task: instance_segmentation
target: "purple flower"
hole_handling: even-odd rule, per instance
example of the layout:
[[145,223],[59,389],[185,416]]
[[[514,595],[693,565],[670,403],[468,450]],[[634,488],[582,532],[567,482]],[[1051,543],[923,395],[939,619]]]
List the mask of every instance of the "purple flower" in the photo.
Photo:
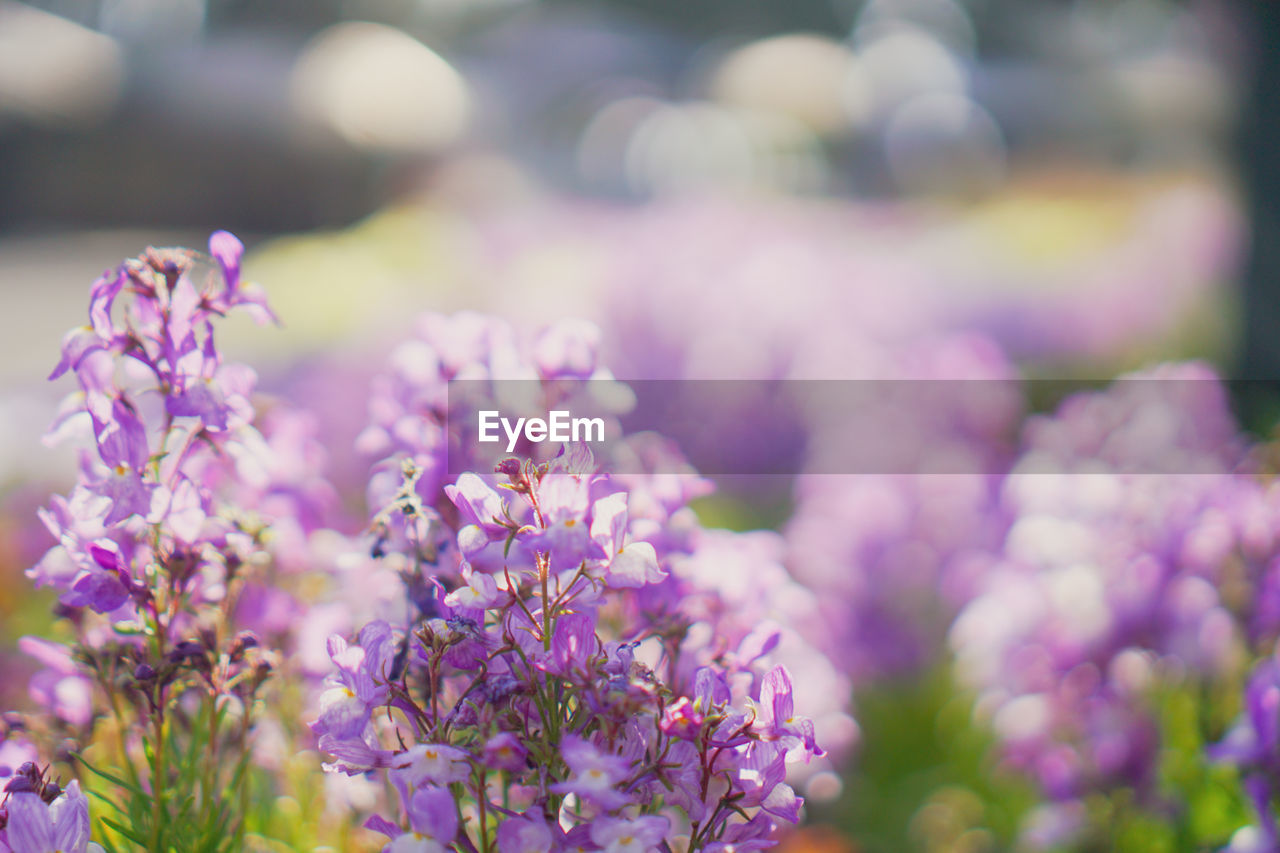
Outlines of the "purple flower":
[[[133,583],[127,559],[128,551],[111,539],[101,538],[87,542],[70,540],[68,544],[51,550],[30,574],[39,582],[48,582],[62,589],[59,599],[64,604],[74,607],[89,607],[99,613],[110,613],[123,607],[129,600]],[[69,558],[69,565],[61,564],[62,557]]]
[[264,291],[258,286],[241,280],[241,260],[244,248],[240,240],[226,231],[216,231],[209,238],[209,252],[218,264],[224,280],[224,290],[207,297],[210,304],[223,313],[235,307],[242,307],[261,325],[278,322],[274,314],[267,304]]
[[7,800],[8,824],[0,834],[0,841],[15,853],[100,853],[101,847],[90,842],[90,822],[88,802],[77,781],[72,781],[64,792],[51,803],[47,805],[38,794],[26,792],[10,793]]
[[71,330],[65,335],[61,347],[61,359],[50,374],[48,380],[55,380],[63,375],[69,370],[76,369],[87,354],[103,348],[103,341],[92,327],[81,327]]
[[464,779],[469,771],[467,761],[469,756],[462,750],[444,744],[417,744],[404,753],[396,757],[393,777],[401,781],[411,790],[427,785],[444,785]]
[[1265,769],[1270,772],[1280,771],[1280,662],[1273,656],[1259,664],[1250,676],[1245,693],[1244,714],[1221,741],[1209,749],[1209,756],[1215,760],[1229,762],[1245,768]]
[[56,379],[69,370],[77,369],[82,358],[90,351],[104,348],[112,344],[116,335],[116,328],[111,318],[112,305],[122,288],[126,278],[117,270],[108,270],[91,285],[89,311],[90,325],[71,330],[63,340],[61,360],[49,376],[50,380]]
[[497,837],[498,849],[506,853],[548,853],[552,848],[552,834],[545,821],[526,816],[510,818],[499,825]]
[[592,535],[590,484],[586,476],[556,473],[546,475],[537,486],[537,500],[545,526],[524,530],[517,540],[527,552],[542,552],[549,555],[552,568],[556,570],[575,569],[583,562],[597,560],[605,556],[605,551]]
[[[212,564],[230,557],[225,538],[232,525],[222,503],[240,445],[261,437],[251,428],[254,373],[241,365],[223,363],[213,339],[213,320],[244,300],[221,301],[208,282],[200,287],[190,279],[191,255],[181,250],[151,250],[99,278],[90,292],[91,340],[79,331],[70,340],[55,375],[73,369],[83,394],[70,397],[53,428],[59,435],[83,418],[90,425],[101,466],[84,456],[80,479],[68,502],[56,497],[43,519],[60,542],[29,574],[59,589],[61,603],[108,613],[148,599],[144,578],[155,563],[168,572],[180,568],[183,595],[195,603],[223,595],[223,583]],[[238,243],[227,234],[214,239],[225,275],[238,276]],[[202,559],[205,544],[218,548],[221,558]]]
[[166,398],[166,410],[173,416],[199,418],[205,430],[220,432],[251,422],[253,413],[250,397],[257,382],[256,374],[246,366],[233,364],[220,365],[216,357],[193,350],[189,357],[183,361],[184,371],[175,377],[174,392]]
[[702,666],[696,672],[694,678],[694,709],[704,714],[708,714],[729,702],[731,698],[731,692],[722,674],[707,666]]
[[240,282],[240,266],[244,248],[243,243],[231,233],[224,230],[220,230],[211,234],[208,243],[209,251],[220,267],[223,275],[227,295],[234,293]]
[[492,575],[475,571],[467,564],[461,570],[462,578],[466,583],[445,596],[443,602],[444,606],[470,618],[479,619],[482,611],[498,606],[507,597],[499,589],[496,579]]
[[762,713],[758,722],[760,730],[768,737],[786,742],[799,742],[810,756],[820,757],[825,753],[816,745],[813,725],[810,720],[795,717],[793,690],[790,675],[785,667],[779,665],[766,674],[761,688],[760,701]]
[[354,737],[340,738],[327,732],[320,735],[317,742],[317,748],[322,752],[332,756],[337,760],[321,765],[324,772],[332,774],[342,773],[350,776],[361,775],[375,769],[394,768],[397,757],[392,751],[380,748],[363,739]]
[[505,539],[511,531],[502,521],[506,514],[505,504],[501,496],[478,476],[467,471],[459,477],[456,483],[445,486],[444,492],[461,513],[466,525],[475,526],[481,540],[475,545],[463,548],[465,554],[491,542]]
[[208,503],[198,483],[182,475],[172,489],[162,486],[158,488],[157,502],[163,507],[156,514],[156,520],[163,522],[172,536],[177,542],[193,547],[201,538],[208,515],[206,508]]
[[591,840],[600,847],[602,853],[649,853],[656,850],[664,838],[670,825],[666,818],[654,816],[647,816],[631,820],[614,818],[601,818],[592,824],[590,834]]
[[102,417],[92,412],[95,437],[102,460],[107,467],[113,469],[127,469],[137,472],[144,468],[149,460],[150,454],[145,427],[133,408],[120,398],[112,400],[108,416]]
[[595,620],[584,614],[574,614],[561,615],[557,620],[552,635],[550,656],[545,666],[546,671],[566,677],[587,672],[589,659],[599,653],[599,642],[595,633]]
[[118,465],[104,478],[92,484],[92,488],[111,501],[111,509],[103,520],[103,525],[112,526],[134,515],[146,517],[150,515],[153,501],[157,486],[144,480],[140,473],[133,469]]
[[488,740],[484,746],[481,759],[482,764],[490,769],[517,772],[525,769],[528,753],[526,749],[513,732],[501,732]]
[[384,853],[446,853],[450,850],[458,829],[457,807],[451,794],[447,789],[424,787],[413,792],[406,802],[406,810],[411,828],[410,832],[399,835],[383,848]]
[[626,804],[629,798],[615,787],[626,778],[628,763],[619,756],[603,753],[592,743],[576,735],[568,735],[562,740],[561,755],[572,774],[569,779],[551,786],[551,790],[563,794],[575,794],[607,810],[617,809]]
[[597,500],[593,507],[593,519],[591,525],[591,535],[604,552],[605,579],[612,588],[635,588],[662,581],[668,574],[660,567],[654,546],[647,542],[626,542],[628,526],[627,493],[617,493]]
[[27,571],[27,576],[35,581],[37,587],[49,585],[62,590],[69,587],[81,571],[101,571],[101,565],[91,552],[91,548],[104,546],[107,541],[104,519],[110,508],[110,499],[82,485],[73,489],[69,500],[61,496],[53,496],[48,507],[39,509],[37,513],[42,523],[59,544],[50,549],[38,563]]
[[708,844],[706,848],[707,853],[736,853],[748,851],[768,849],[775,846],[776,842],[770,838],[775,829],[775,825],[766,813],[760,812],[747,821],[730,822],[727,826],[722,840]]
[[35,764],[38,760],[38,754],[35,748],[28,742],[11,734],[0,740],[0,791],[4,790],[2,785],[22,767],[27,764]]
[[1235,834],[1227,851],[1275,850],[1280,843],[1280,830],[1277,826],[1272,804],[1277,791],[1276,776],[1280,763],[1280,661],[1274,654],[1256,666],[1246,686],[1244,711],[1241,717],[1220,742],[1209,747],[1207,753],[1211,761],[1234,764],[1244,773],[1244,786],[1256,814],[1257,824],[1243,829]]
[[329,654],[337,670],[329,688],[322,694],[320,716],[310,727],[317,736],[330,735],[341,740],[359,738],[370,720],[372,709],[384,703],[388,695],[387,684],[397,650],[396,642],[389,625],[384,622],[373,622],[361,631],[358,645],[348,645],[344,639],[336,635],[328,639]]
[[[797,699],[784,669],[765,679],[782,662],[803,673],[802,705],[817,694],[839,715],[847,693],[833,666],[793,626],[807,621],[814,602],[786,573],[779,536],[703,531],[687,503],[710,486],[700,478],[651,473],[600,475],[592,454],[568,448],[550,460],[536,447],[523,447],[484,476],[468,473],[447,484],[440,478],[469,453],[444,421],[445,385],[450,379],[540,378],[541,402],[569,400],[583,376],[607,376],[594,357],[594,340],[562,330],[544,338],[538,366],[524,359],[509,327],[468,316],[424,319],[415,339],[395,349],[391,373],[376,383],[363,448],[379,455],[368,490],[376,505],[374,559],[401,573],[411,603],[394,688],[383,699],[394,714],[370,719],[349,674],[355,668],[336,657],[332,688],[332,731],[320,739],[347,772],[384,767],[406,803],[418,786],[447,786],[465,816],[481,798],[495,805],[499,849],[645,851],[700,821],[702,845],[731,838],[745,849],[769,847],[776,822],[796,819],[801,803],[785,780],[787,753],[819,753],[813,724],[796,714]],[[620,450],[655,472],[688,467],[668,445],[634,440]],[[459,846],[475,846],[476,823],[462,825]],[[380,821],[370,825],[399,842],[398,829]],[[448,389],[450,407],[463,404]],[[503,786],[500,808],[492,789]]]
[[[1266,578],[1275,547],[1273,537],[1258,533],[1270,524],[1261,487],[1247,474],[1246,457],[1221,385],[1205,367],[1193,364],[1165,366],[1116,381],[1108,390],[1069,397],[1052,416],[1035,417],[1024,429],[1025,451],[1001,486],[1001,503],[1010,516],[1008,530],[950,630],[961,679],[979,690],[1008,764],[1031,775],[1049,799],[1074,815],[1088,796],[1127,788],[1144,808],[1163,809],[1158,770],[1163,747],[1148,688],[1162,659],[1177,662],[1190,682],[1210,682],[1232,671],[1247,641],[1274,631]],[[1253,709],[1210,754],[1256,767],[1275,748],[1266,725],[1273,673],[1263,666],[1251,682],[1246,705]]]
[[741,802],[743,806],[760,806],[766,811],[792,823],[797,823],[802,802],[785,782],[786,774],[786,750],[774,743],[752,744],[738,766],[739,783],[744,793]]

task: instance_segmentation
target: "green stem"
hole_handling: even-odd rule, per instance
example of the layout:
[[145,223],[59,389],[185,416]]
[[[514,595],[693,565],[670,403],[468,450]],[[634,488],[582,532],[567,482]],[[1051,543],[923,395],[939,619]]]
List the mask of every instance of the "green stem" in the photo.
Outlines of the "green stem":
[[158,711],[153,719],[154,737],[152,771],[153,817],[152,850],[161,853],[165,850],[164,841],[165,818],[163,798],[167,769],[166,765],[165,724],[162,716]]
[[[167,748],[165,726],[165,690],[158,683],[155,687],[155,697],[152,724],[154,740],[152,751],[151,783],[153,802],[152,852],[163,853],[166,818],[164,804],[167,770]],[[153,603],[151,611],[153,636],[157,666],[162,665],[164,660],[164,641],[161,618]]]
[[542,619],[542,630],[544,651],[550,652],[552,639],[551,634],[551,603],[549,599],[548,588],[550,566],[549,565],[549,557],[544,553],[539,552],[536,557],[537,568],[541,587]]
[[489,849],[487,819],[486,809],[487,805],[487,786],[486,781],[487,771],[482,768],[479,772],[479,778],[477,789],[479,835],[481,851],[488,853]]
[[203,806],[210,809],[217,796],[216,790],[217,780],[218,756],[219,715],[217,707],[217,694],[210,694],[208,710],[210,715],[209,724],[209,739],[204,797],[205,801]]
[[137,769],[129,756],[126,738],[124,732],[124,716],[121,712],[120,705],[113,686],[105,676],[100,675],[99,679],[111,709],[112,719],[116,722],[114,727],[122,764],[129,774],[129,780],[138,790],[142,790],[141,780]]

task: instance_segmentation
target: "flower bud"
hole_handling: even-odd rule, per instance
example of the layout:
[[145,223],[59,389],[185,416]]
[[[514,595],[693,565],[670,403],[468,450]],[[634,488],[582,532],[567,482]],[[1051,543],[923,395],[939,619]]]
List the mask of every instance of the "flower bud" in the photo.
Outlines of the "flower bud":
[[260,642],[257,636],[251,631],[241,631],[234,637],[230,650],[229,655],[231,662],[237,662],[243,659],[247,650],[259,647]]
[[5,785],[4,791],[9,794],[18,793],[36,793],[39,787],[38,782],[27,776],[20,773],[11,778]]

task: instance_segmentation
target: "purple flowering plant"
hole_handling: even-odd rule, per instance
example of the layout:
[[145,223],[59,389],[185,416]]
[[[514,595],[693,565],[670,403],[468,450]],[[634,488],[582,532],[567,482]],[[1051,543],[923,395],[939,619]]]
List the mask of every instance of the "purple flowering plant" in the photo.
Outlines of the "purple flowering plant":
[[44,667],[29,686],[43,713],[14,721],[22,742],[43,745],[45,757],[61,759],[76,777],[63,790],[50,766],[28,761],[9,771],[0,816],[0,848],[16,852],[85,849],[91,831],[83,783],[106,805],[96,833],[108,848],[242,850],[245,772],[260,689],[275,667],[275,656],[250,632],[237,630],[233,612],[247,576],[262,573],[268,527],[255,506],[231,501],[237,460],[256,453],[262,440],[254,428],[253,370],[224,360],[214,341],[214,324],[231,311],[247,312],[263,323],[274,320],[260,289],[240,279],[241,243],[226,231],[213,234],[207,257],[183,249],[153,249],[103,274],[91,287],[88,324],[67,334],[52,380],[70,373],[80,386],[62,404],[50,438],[81,441],[77,479],[69,494],[54,496],[39,517],[57,542],[27,574],[36,584],[56,590],[64,645],[29,636],[19,645]]
[[[444,383],[459,375],[481,380],[536,376],[546,405],[583,391],[585,379],[609,376],[596,364],[594,331],[575,323],[551,327],[523,356],[505,323],[463,314],[452,325],[436,315],[425,318],[415,339],[395,350],[390,376],[375,387],[374,422],[361,438],[369,452],[389,454],[374,466],[370,495],[383,501],[370,527],[374,557],[397,568],[412,607],[397,620],[370,621],[352,640],[336,634],[327,641],[332,664],[312,727],[331,774],[384,777],[394,792],[396,821],[375,813],[364,826],[387,836],[385,850],[751,850],[773,846],[778,824],[798,821],[802,801],[787,782],[789,766],[821,756],[812,722],[797,714],[793,683],[785,665],[765,663],[783,648],[821,659],[798,634],[760,610],[766,591],[794,587],[779,565],[735,611],[723,576],[731,560],[747,571],[757,542],[748,535],[702,530],[686,504],[708,485],[695,475],[606,474],[585,446],[566,446],[549,459],[535,448],[501,462],[494,472],[443,477],[442,445],[451,440],[439,405]],[[623,451],[666,462],[655,470],[677,469],[668,447],[636,435]],[[723,537],[742,538],[735,552]]]
[[1245,439],[1230,413],[1225,386],[1203,365],[1183,363],[1124,377],[1105,390],[1074,395],[1049,414],[1025,424],[1023,453],[1001,484],[1001,505],[1009,520],[1002,546],[950,630],[959,682],[976,692],[976,714],[993,729],[1003,765],[1032,779],[1043,800],[1023,821],[1021,843],[1033,849],[1141,849],[1132,835],[1185,850],[1218,847],[1244,822],[1254,821],[1229,849],[1275,849],[1273,761],[1274,665],[1269,656],[1280,628],[1274,604],[1277,558],[1275,481],[1259,466],[1260,450]]
[[[336,842],[345,850],[754,850],[775,845],[780,826],[799,820],[802,802],[792,786],[825,764],[819,731],[848,732],[847,683],[799,627],[813,604],[780,564],[780,537],[703,529],[687,503],[710,489],[660,436],[633,436],[617,445],[641,470],[609,475],[583,445],[548,453],[525,443],[495,470],[449,475],[445,454],[467,454],[446,419],[440,391],[451,379],[535,380],[545,408],[589,391],[587,380],[612,379],[598,363],[599,332],[585,323],[559,323],[524,348],[506,323],[479,315],[427,316],[374,385],[368,426],[355,446],[373,461],[367,497],[376,510],[364,533],[345,532],[313,418],[257,393],[253,370],[225,359],[215,342],[215,327],[230,312],[275,322],[261,290],[240,277],[241,243],[218,231],[205,253],[153,248],[99,277],[90,290],[89,323],[67,334],[52,379],[75,378],[47,438],[79,447],[76,482],[38,511],[55,543],[26,574],[58,596],[52,637],[23,637],[18,648],[40,667],[27,686],[37,714],[6,714],[0,723],[0,853],[79,853],[86,850],[233,851]],[[307,818],[287,831],[272,804],[290,801]],[[799,712],[818,694],[818,725]]]
[[[27,574],[58,597],[52,634],[20,638],[17,649],[37,667],[26,688],[41,713],[0,716],[0,853],[302,849],[507,851],[747,851],[778,845],[809,803],[840,795],[833,760],[845,759],[858,733],[847,710],[853,681],[867,710],[897,682],[945,681],[946,727],[959,716],[994,740],[986,781],[1011,771],[1026,780],[1039,805],[1008,809],[1020,827],[999,837],[1020,849],[1279,849],[1280,757],[1280,492],[1261,448],[1242,437],[1217,378],[1200,365],[1168,366],[1065,401],[1053,414],[1024,419],[1019,402],[929,413],[938,449],[993,459],[990,475],[822,475],[821,445],[857,437],[844,420],[813,429],[814,473],[800,479],[787,534],[709,529],[690,503],[712,491],[664,436],[625,435],[599,451],[520,440],[495,468],[457,431],[458,381],[491,393],[514,415],[585,405],[618,430],[627,397],[598,354],[609,340],[592,324],[560,321],[527,340],[511,321],[472,313],[422,316],[369,387],[331,389],[368,403],[368,419],[352,444],[369,474],[341,490],[365,493],[368,512],[326,479],[324,428],[314,413],[261,395],[252,369],[226,360],[213,335],[228,313],[274,322],[261,290],[242,279],[240,241],[219,231],[205,253],[154,248],[106,273],[90,288],[89,323],[66,336],[53,378],[75,383],[48,436],[79,447],[76,483],[38,511],[55,543]],[[1012,378],[1014,368],[982,340],[919,341],[905,359],[969,378]],[[910,823],[912,835],[964,798],[944,785]],[[892,718],[928,720],[929,714],[883,702]],[[893,751],[882,732],[867,730],[869,750]],[[857,348],[856,339],[822,339],[812,345]]]
[[[390,836],[387,849],[550,850],[652,850],[678,837],[687,850],[761,849],[770,846],[776,820],[797,821],[801,802],[785,781],[788,758],[819,756],[812,723],[796,714],[791,679],[783,665],[755,674],[749,662],[681,668],[688,627],[660,634],[643,618],[646,594],[669,579],[651,542],[634,538],[628,527],[626,492],[608,492],[608,477],[565,469],[563,457],[540,465],[514,458],[500,466],[498,489],[477,475],[465,474],[444,490],[456,513],[456,539],[475,556],[497,544],[492,571],[465,561],[449,586],[433,576],[436,591],[414,623],[401,631],[378,621],[363,628],[354,646],[335,636],[328,645],[335,668],[314,726],[322,750],[335,758],[327,769],[353,774],[382,770],[396,789],[407,827],[376,815],[365,825]],[[658,658],[652,666],[636,656],[641,646],[652,645]],[[412,517],[430,511],[413,502],[399,504],[399,511]],[[418,473],[409,465],[407,483]]]

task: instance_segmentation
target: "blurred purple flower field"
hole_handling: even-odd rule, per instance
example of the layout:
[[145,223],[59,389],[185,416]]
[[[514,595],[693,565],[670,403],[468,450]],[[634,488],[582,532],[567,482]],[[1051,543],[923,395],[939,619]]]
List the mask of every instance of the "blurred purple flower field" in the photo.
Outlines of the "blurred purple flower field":
[[1280,352],[1272,344],[1271,178],[1267,101],[1280,18],[1215,1],[801,0],[774,9],[600,0],[282,4],[0,1],[0,270],[9,304],[0,326],[0,853],[349,851],[493,853],[880,853],[1280,851]]
[[[237,310],[273,324],[262,286],[242,282],[240,242],[218,231],[207,253],[153,248],[103,275],[89,290],[88,324],[67,333],[52,378],[74,373],[78,387],[59,407],[48,440],[79,445],[76,485],[35,511],[29,490],[12,492],[12,582],[54,592],[53,623],[36,620],[13,654],[30,675],[24,713],[5,716],[11,849],[25,851],[26,796],[65,811],[62,772],[119,799],[90,829],[109,848],[134,843],[165,850],[190,833],[233,848],[328,840],[398,849],[745,849],[810,843],[783,830],[806,816],[830,820],[858,789],[859,756],[875,733],[856,724],[862,699],[944,679],[948,709],[969,702],[966,738],[980,740],[979,774],[1021,791],[1016,811],[968,827],[995,846],[1087,846],[1144,822],[1209,843],[1272,837],[1265,692],[1276,631],[1276,525],[1267,447],[1245,436],[1228,408],[1227,387],[1203,364],[1171,364],[1069,396],[1036,414],[998,340],[948,323],[877,340],[871,332],[778,326],[759,378],[792,377],[808,362],[894,393],[890,407],[791,412],[807,450],[792,476],[728,478],[723,498],[679,456],[678,442],[643,433],[603,446],[518,442],[511,460],[470,473],[476,438],[451,413],[450,382],[492,382],[496,403],[517,415],[586,406],[620,384],[603,360],[610,347],[637,377],[732,371],[728,340],[718,367],[639,329],[640,315],[607,307],[594,319],[547,326],[471,313],[424,315],[379,366],[302,360],[263,389],[254,370],[224,357],[213,328]],[[903,429],[925,430],[885,472],[834,472],[823,466],[835,447]],[[752,507],[759,490],[795,492],[772,531],[715,530],[702,521]],[[285,796],[312,818],[291,831],[258,805]],[[981,462],[971,473],[931,472],[920,450]],[[728,423],[715,398],[686,400],[708,431]],[[56,544],[39,558],[21,514],[38,515]],[[863,359],[811,361],[810,349],[837,344]],[[902,390],[938,380],[965,393],[927,396]],[[735,451],[743,466],[775,449],[748,441]],[[1179,797],[1216,797],[1217,814],[1196,814]],[[1168,720],[1169,695],[1185,696],[1184,719]],[[755,424],[750,394],[733,414]]]

